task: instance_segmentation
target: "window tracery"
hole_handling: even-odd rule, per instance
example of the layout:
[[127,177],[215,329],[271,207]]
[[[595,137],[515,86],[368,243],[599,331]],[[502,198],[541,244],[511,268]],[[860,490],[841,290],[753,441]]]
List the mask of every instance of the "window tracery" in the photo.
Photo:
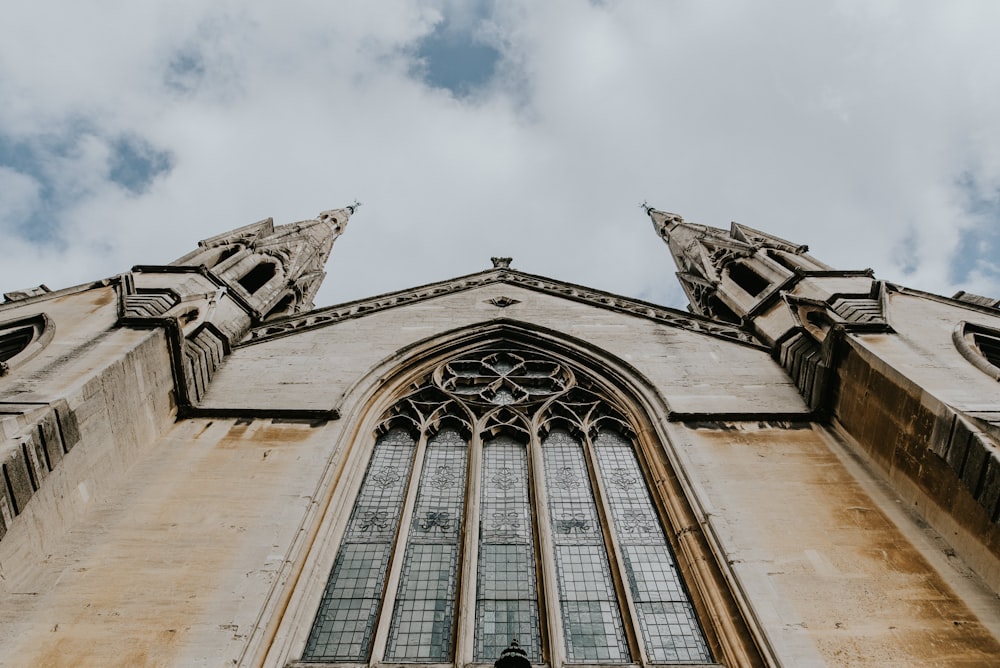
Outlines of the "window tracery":
[[554,652],[570,663],[711,663],[711,658],[638,459],[627,413],[591,380],[562,361],[531,351],[507,348],[479,350],[440,364],[386,412],[304,652],[305,662],[453,663],[458,643],[470,642],[473,661],[491,664],[515,637],[532,662],[551,661]]
[[52,339],[54,332],[54,326],[51,320],[43,313],[38,315],[11,322],[0,324],[0,376],[4,375],[14,368],[34,357]]

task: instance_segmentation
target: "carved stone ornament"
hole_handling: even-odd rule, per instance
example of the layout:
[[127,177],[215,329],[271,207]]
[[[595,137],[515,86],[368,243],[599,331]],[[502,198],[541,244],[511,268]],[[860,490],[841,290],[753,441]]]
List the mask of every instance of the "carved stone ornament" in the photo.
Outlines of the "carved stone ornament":
[[491,257],[491,261],[494,268],[503,269],[509,269],[512,261],[512,257]]
[[495,298],[491,299],[486,303],[489,303],[500,308],[505,308],[512,305],[520,303],[520,301],[506,296],[502,296]]

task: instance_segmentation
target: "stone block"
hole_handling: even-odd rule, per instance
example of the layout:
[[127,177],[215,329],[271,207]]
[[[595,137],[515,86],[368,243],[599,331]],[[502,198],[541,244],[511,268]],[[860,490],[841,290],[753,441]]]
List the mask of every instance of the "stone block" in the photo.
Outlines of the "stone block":
[[12,511],[14,515],[21,513],[34,492],[28,465],[23,448],[18,441],[9,442],[0,453],[0,463],[4,477],[11,493]]
[[956,417],[955,426],[952,432],[951,442],[948,448],[945,458],[951,469],[960,475],[967,452],[969,441],[972,435],[971,428],[964,420]]
[[62,441],[59,430],[58,422],[58,418],[54,410],[47,413],[39,422],[37,426],[44,445],[50,467],[54,469],[63,458],[64,452]]
[[998,519],[1000,500],[1000,456],[995,452],[991,452],[986,464],[986,469],[982,485],[976,498],[979,503],[986,511],[991,520],[996,523]]
[[75,411],[73,411],[65,400],[59,400],[54,403],[56,417],[61,438],[61,444],[64,452],[68,452],[80,441],[80,432],[79,425]]
[[40,432],[37,427],[33,425],[20,439],[22,446],[31,475],[31,480],[35,490],[39,489],[50,470],[44,445]]
[[951,442],[951,438],[954,427],[957,418],[953,415],[949,417],[940,416],[934,422],[929,441],[929,447],[940,459],[945,459]]
[[989,448],[981,434],[972,432],[969,439],[965,461],[961,473],[961,477],[966,487],[973,496],[977,496],[989,456]]

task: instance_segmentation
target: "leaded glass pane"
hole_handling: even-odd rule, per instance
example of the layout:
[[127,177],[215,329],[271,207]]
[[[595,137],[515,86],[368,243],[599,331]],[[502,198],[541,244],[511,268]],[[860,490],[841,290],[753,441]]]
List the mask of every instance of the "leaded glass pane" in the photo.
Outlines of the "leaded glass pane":
[[610,662],[628,662],[630,658],[609,566],[607,555],[581,444],[567,432],[555,429],[544,441],[542,449],[550,516],[555,546],[555,561],[560,599],[561,616],[569,661],[579,663]]
[[433,662],[450,662],[457,578],[459,546],[466,485],[467,445],[458,432],[447,428],[438,433],[427,445],[403,564],[403,568],[390,630],[386,659],[392,661]]
[[502,436],[484,444],[482,482],[475,638],[475,659],[481,661],[491,661],[496,659],[514,637],[532,661],[540,661],[540,629],[526,448],[510,437]]
[[321,603],[304,655],[306,661],[343,660],[350,661],[367,661],[379,606],[383,592],[385,576],[412,462],[415,442],[403,429],[394,429],[378,439]]
[[670,548],[657,516],[631,442],[615,432],[603,431],[594,442],[600,471],[611,510],[612,520],[624,556],[626,573],[636,607],[645,647],[650,660],[659,663],[681,662],[688,663],[711,663],[708,648],[681,580]]

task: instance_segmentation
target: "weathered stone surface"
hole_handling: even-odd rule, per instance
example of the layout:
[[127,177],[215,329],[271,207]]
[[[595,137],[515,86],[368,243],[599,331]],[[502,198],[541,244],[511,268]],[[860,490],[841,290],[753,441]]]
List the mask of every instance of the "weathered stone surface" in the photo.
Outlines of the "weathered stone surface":
[[10,497],[15,515],[21,513],[34,493],[34,488],[25,451],[19,440],[5,444],[0,451],[0,462],[3,474],[10,492]]
[[[676,444],[688,476],[701,493],[707,524],[736,571],[740,584],[787,665],[933,665],[932,656],[943,656],[949,665],[987,665],[1000,651],[994,632],[1000,613],[987,592],[970,605],[955,590],[961,590],[963,575],[955,571],[936,572],[927,559],[940,559],[940,552],[920,550],[922,530],[900,513],[894,498],[879,493],[876,480],[850,464],[845,448],[812,430],[792,430],[731,422],[727,428],[675,429]],[[994,608],[981,617],[983,604]]]

